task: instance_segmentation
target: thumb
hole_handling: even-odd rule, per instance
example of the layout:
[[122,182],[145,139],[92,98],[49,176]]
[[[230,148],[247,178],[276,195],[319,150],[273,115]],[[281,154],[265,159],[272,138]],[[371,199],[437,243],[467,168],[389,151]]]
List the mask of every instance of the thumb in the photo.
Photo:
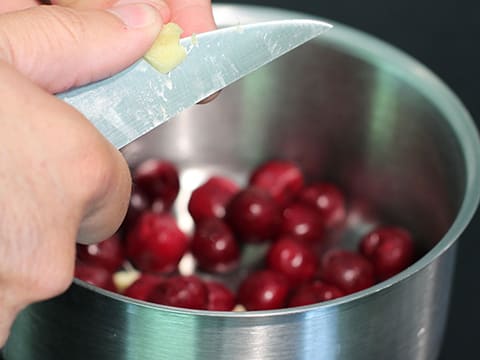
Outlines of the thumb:
[[162,15],[169,12],[163,1],[155,1],[157,6],[152,6],[150,1],[143,3],[138,0],[120,0],[107,10],[81,10],[59,6],[40,6],[25,10],[0,15],[0,60],[5,60],[30,79],[48,91],[55,93],[109,76],[129,66],[142,56],[150,47],[163,24]]

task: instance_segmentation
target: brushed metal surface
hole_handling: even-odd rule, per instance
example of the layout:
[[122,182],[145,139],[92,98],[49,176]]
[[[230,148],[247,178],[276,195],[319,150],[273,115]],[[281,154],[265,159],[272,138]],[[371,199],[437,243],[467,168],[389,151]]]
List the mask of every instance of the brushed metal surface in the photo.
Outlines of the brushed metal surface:
[[[337,23],[333,30],[322,37],[301,47],[225,89],[219,98],[207,105],[193,107],[126,147],[123,152],[132,166],[151,156],[160,156],[179,164],[183,192],[175,209],[184,229],[191,227],[184,205],[189,191],[213,173],[230,175],[242,182],[249,171],[261,161],[275,157],[297,160],[306,171],[308,179],[329,179],[339,183],[351,199],[349,217],[342,236],[330,235],[333,242],[354,248],[359,236],[379,219],[404,225],[413,230],[420,260],[400,274],[367,290],[320,305],[266,312],[230,313],[172,309],[131,300],[89,286],[77,280],[63,296],[28,307],[18,318],[6,347],[6,360],[114,359],[119,360],[197,359],[262,360],[362,360],[383,359],[433,360],[437,358],[445,327],[457,242],[478,205],[480,173],[480,141],[471,118],[457,98],[430,72],[417,62],[392,47]],[[299,16],[276,9],[217,4],[215,14],[219,25]]]
[[165,311],[156,311],[152,308],[113,301],[78,286],[56,300],[32,307],[22,314],[19,323],[23,323],[22,336],[14,336],[7,348],[6,359],[94,359],[113,360],[136,359],[225,359],[238,360],[349,359],[367,360],[378,359],[434,359],[437,353],[445,319],[444,315],[448,300],[448,285],[452,271],[453,253],[449,252],[433,265],[422,271],[412,279],[375,295],[368,296],[356,301],[306,311],[275,314],[225,316],[221,315],[200,316],[183,312]]
[[142,59],[127,69],[109,78],[57,95],[62,99],[84,114],[109,141],[119,149],[148,132],[182,111],[280,56],[330,29],[331,25],[321,21],[309,19],[290,19],[245,25],[239,22],[233,26],[181,39],[180,43],[187,51],[188,55],[182,63],[167,74],[160,73],[146,61]]

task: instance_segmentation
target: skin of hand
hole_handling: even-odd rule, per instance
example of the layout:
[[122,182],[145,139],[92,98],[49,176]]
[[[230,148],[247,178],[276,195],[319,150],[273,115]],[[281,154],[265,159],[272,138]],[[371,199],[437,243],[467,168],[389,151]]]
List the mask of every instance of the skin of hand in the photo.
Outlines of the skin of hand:
[[6,341],[11,325],[19,311],[29,304],[55,296],[65,291],[72,282],[75,259],[75,242],[91,243],[101,241],[115,232],[123,219],[128,205],[131,183],[128,167],[122,155],[77,111],[51,94],[109,76],[131,65],[148,50],[163,24],[174,19],[189,32],[197,33],[215,28],[209,0],[173,0],[166,2],[159,0],[104,0],[54,1],[55,5],[44,5],[32,0],[1,0],[0,6],[0,141],[2,148],[0,155],[0,274],[0,348]]

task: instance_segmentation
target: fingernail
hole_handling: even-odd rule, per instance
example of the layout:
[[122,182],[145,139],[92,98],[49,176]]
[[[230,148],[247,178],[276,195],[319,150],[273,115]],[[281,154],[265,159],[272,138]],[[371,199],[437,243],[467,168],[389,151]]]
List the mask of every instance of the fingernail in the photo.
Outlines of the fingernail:
[[130,3],[132,2],[127,0],[117,2],[114,7],[107,10],[112,13],[118,17],[127,27],[132,28],[142,28],[150,26],[161,21],[160,15],[157,9],[149,4],[141,3]]

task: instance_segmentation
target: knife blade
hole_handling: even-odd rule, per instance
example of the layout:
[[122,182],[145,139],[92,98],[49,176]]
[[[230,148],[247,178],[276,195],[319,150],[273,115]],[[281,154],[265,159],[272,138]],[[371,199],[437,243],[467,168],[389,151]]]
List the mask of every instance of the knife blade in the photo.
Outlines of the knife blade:
[[90,120],[96,127],[118,150],[155,128],[184,110],[282,55],[330,29],[331,25],[321,21],[305,19],[262,22],[224,28],[181,39],[180,43],[187,51],[187,56],[183,62],[167,74],[160,73],[147,62],[143,58],[123,71],[109,78],[58,94],[58,97],[74,107]]

